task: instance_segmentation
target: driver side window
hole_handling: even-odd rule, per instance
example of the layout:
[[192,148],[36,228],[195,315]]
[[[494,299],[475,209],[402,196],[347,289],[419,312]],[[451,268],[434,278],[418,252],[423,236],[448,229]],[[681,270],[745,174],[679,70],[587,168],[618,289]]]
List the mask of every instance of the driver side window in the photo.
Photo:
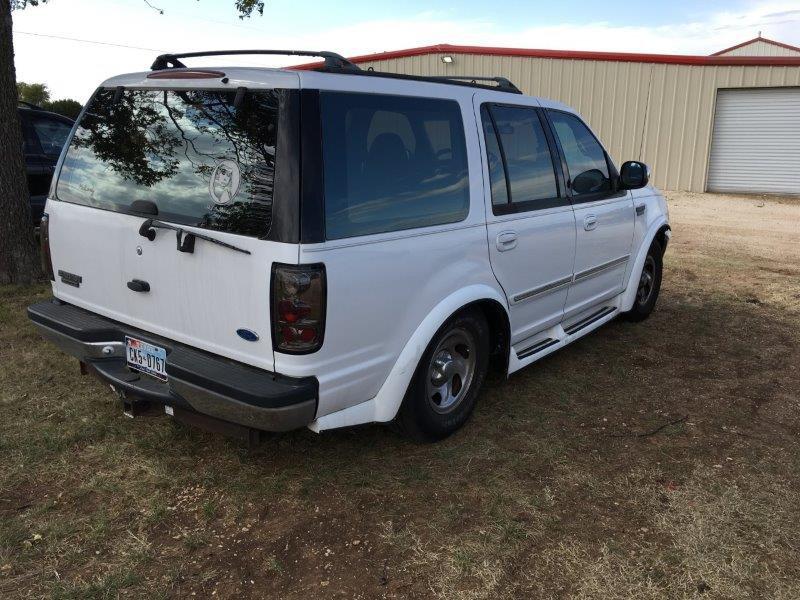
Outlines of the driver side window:
[[549,115],[565,156],[569,172],[573,196],[577,196],[607,192],[611,190],[612,186],[604,150],[583,122],[573,115],[564,112],[550,110]]

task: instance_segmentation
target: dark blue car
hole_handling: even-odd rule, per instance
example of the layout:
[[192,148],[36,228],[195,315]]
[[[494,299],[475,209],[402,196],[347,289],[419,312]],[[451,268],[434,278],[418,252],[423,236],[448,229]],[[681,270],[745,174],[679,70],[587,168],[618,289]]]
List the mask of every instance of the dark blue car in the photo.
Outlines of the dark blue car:
[[72,120],[64,116],[50,112],[30,104],[20,103],[18,109],[23,134],[25,159],[33,225],[38,226],[41,219],[55,166],[73,124]]

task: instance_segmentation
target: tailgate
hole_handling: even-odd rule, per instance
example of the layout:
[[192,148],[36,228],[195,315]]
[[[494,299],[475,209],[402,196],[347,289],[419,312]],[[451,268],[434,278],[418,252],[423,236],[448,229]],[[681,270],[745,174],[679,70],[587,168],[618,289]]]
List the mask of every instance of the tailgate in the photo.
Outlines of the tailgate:
[[[274,370],[270,323],[270,274],[272,262],[297,263],[298,245],[269,239],[277,175],[281,168],[277,144],[286,89],[257,89],[244,91],[209,89],[140,89],[100,88],[87,107],[64,158],[55,189],[56,199],[49,199],[50,245],[55,277],[54,294],[62,300],[131,326],[260,368]],[[141,228],[149,218],[154,226]],[[285,204],[293,199],[279,198]]]
[[[175,232],[159,229],[152,242],[137,233],[144,218],[50,200],[47,209],[50,220],[50,243],[56,280],[53,285],[55,297],[120,322],[226,357],[273,371],[273,358],[270,331],[269,281],[272,261],[292,263],[297,261],[297,246],[214,232],[214,237],[250,251],[249,255],[196,239],[194,253],[178,252]],[[135,279],[146,281],[151,291],[144,293],[131,291],[126,284]],[[256,332],[259,338],[256,342],[247,341],[236,333],[240,328]],[[80,276],[79,287],[74,286],[76,280],[68,275]]]

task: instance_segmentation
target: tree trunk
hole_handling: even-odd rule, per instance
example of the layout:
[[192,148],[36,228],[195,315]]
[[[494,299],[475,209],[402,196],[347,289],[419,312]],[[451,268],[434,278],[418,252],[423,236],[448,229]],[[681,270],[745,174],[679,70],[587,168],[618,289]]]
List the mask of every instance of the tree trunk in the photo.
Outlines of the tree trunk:
[[30,283],[42,278],[39,256],[33,233],[26,174],[22,135],[17,106],[16,74],[15,74],[10,0],[0,0],[0,205],[2,212],[0,216],[0,283]]

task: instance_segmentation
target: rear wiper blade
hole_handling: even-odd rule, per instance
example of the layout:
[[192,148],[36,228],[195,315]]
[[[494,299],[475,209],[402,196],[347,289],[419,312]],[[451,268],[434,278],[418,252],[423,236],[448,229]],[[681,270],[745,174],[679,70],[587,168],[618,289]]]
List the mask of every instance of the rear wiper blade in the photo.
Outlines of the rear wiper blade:
[[193,253],[194,249],[195,239],[198,238],[223,247],[242,253],[250,255],[251,252],[215,238],[201,234],[184,230],[185,229],[154,219],[146,219],[139,228],[139,234],[153,242],[156,236],[156,228],[171,230],[176,231],[177,243],[178,252]]

